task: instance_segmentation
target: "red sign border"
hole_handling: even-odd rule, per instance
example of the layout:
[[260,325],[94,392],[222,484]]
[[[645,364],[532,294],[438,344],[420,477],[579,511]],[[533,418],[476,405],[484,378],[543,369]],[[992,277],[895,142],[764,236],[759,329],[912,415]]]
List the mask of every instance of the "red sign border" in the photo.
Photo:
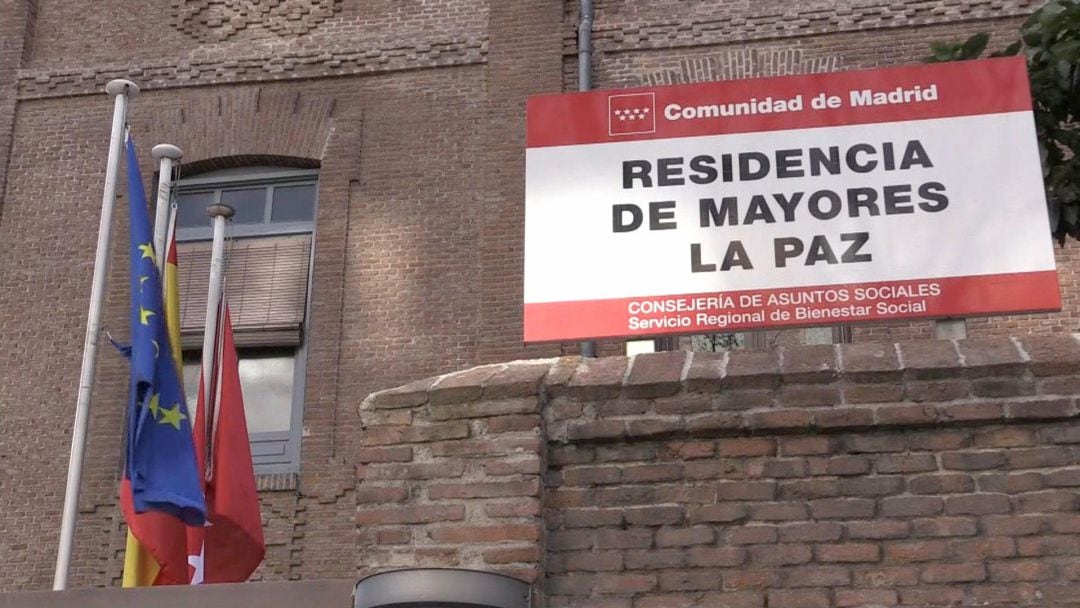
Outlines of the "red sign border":
[[[892,122],[1024,111],[1032,110],[1029,81],[1023,57],[1007,57],[969,61],[911,65],[878,69],[665,86],[605,90],[532,96],[527,101],[527,148],[634,141]],[[788,98],[801,93],[804,97],[804,109],[800,111],[672,121],[657,116],[655,132],[630,135],[609,134],[609,97],[653,92],[657,115],[669,104],[678,102],[682,106],[745,101],[767,97]],[[851,90],[868,88],[876,79],[887,84],[887,90],[936,84],[938,100],[934,101],[852,107],[847,106]],[[815,110],[809,108],[810,98],[819,93],[842,96],[845,104],[839,108]],[[971,90],[990,92],[972,96]]]
[[[733,332],[751,330],[808,327],[853,323],[862,324],[902,320],[989,316],[1004,314],[1027,314],[1058,311],[1062,308],[1057,270],[1028,272],[960,277],[933,278],[762,289],[675,295],[654,295],[583,301],[528,303],[524,305],[524,342],[531,343],[574,341],[584,339],[638,339],[661,335],[685,335]],[[720,294],[737,298],[741,295],[836,289],[848,289],[912,285],[922,283],[941,283],[942,294],[922,314],[902,314],[864,318],[851,317],[779,322],[774,321],[764,324],[737,324],[724,327],[703,327],[698,325],[637,332],[626,330],[630,313],[625,310],[631,302],[702,298]],[[832,307],[854,305],[876,305],[877,301],[897,303],[911,298],[888,298],[865,303],[828,304]]]

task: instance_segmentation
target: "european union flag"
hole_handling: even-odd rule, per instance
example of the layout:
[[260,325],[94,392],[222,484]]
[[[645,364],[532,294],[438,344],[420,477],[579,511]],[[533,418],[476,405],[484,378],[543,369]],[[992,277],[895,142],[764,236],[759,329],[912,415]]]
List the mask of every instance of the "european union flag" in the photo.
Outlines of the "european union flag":
[[182,383],[171,353],[164,312],[161,281],[152,244],[152,228],[133,143],[129,135],[127,142],[127,158],[130,217],[131,345],[130,363],[131,369],[129,402],[127,416],[127,441],[125,475],[129,482],[135,512],[160,511],[175,515],[189,525],[202,525],[207,515],[201,477],[195,456],[190,415],[186,408]]

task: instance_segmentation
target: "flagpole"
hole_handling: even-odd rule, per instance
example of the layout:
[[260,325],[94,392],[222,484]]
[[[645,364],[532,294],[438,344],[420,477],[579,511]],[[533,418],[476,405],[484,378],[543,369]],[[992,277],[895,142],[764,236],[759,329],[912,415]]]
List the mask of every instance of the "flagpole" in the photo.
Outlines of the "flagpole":
[[158,265],[159,273],[164,273],[165,257],[165,242],[168,226],[171,195],[173,168],[182,155],[180,148],[170,144],[158,144],[152,148],[152,156],[159,162],[158,185],[155,207],[155,217],[153,243]]
[[[218,344],[218,324],[220,317],[220,308],[224,275],[224,236],[226,220],[234,215],[234,209],[226,205],[217,204],[207,207],[213,226],[213,238],[204,335],[202,355],[202,368],[203,404],[204,410],[208,410],[216,401],[210,398],[216,391],[214,387],[213,373],[217,366]],[[208,411],[200,411],[198,415],[200,432],[207,432]],[[211,462],[212,441],[207,436],[205,461],[208,467]]]
[[96,365],[96,355],[107,284],[107,268],[120,155],[129,100],[139,95],[139,87],[131,81],[119,79],[108,82],[105,92],[115,98],[97,245],[92,282],[91,296],[77,398],[59,544],[54,575],[53,590],[66,589],[74,537],[89,415],[91,396]]

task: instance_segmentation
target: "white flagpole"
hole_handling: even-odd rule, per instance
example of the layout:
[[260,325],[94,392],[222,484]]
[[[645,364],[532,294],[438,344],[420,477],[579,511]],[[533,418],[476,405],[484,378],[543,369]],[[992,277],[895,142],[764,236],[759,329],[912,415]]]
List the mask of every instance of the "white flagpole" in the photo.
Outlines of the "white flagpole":
[[175,164],[182,156],[181,148],[168,144],[158,144],[152,148],[153,157],[159,162],[158,183],[157,195],[155,207],[155,219],[153,241],[154,250],[157,257],[158,268],[163,277],[165,262],[165,242],[168,228],[172,183],[172,175]]
[[224,271],[224,237],[226,220],[234,215],[233,207],[218,204],[209,206],[206,210],[212,219],[213,227],[213,238],[202,356],[203,410],[198,413],[200,432],[204,433],[206,450],[204,455],[207,469],[204,474],[212,468],[212,437],[205,434],[209,428],[213,428],[209,413],[216,419],[216,399],[211,398],[216,395],[216,378],[214,371],[218,366],[218,324],[220,317]]
[[88,316],[79,384],[58,551],[54,575],[53,590],[62,590],[66,588],[73,543],[89,417],[90,401],[96,365],[96,355],[107,284],[107,267],[118,172],[129,98],[137,97],[140,88],[131,81],[119,79],[108,82],[106,92],[115,98],[113,118],[107,161],[106,173],[92,283],[91,298]]

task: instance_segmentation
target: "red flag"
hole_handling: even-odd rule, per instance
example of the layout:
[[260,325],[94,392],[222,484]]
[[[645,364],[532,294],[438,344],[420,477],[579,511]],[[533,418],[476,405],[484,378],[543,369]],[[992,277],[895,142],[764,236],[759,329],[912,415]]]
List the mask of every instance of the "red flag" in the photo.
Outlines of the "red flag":
[[224,305],[220,316],[217,353],[203,354],[204,365],[214,365],[210,404],[205,404],[204,389],[200,386],[195,433],[195,441],[200,465],[205,472],[205,487],[208,521],[204,528],[188,528],[188,560],[195,570],[191,574],[191,584],[210,583],[244,582],[259,565],[265,555],[265,545],[245,417],[237,358],[228,306]]

